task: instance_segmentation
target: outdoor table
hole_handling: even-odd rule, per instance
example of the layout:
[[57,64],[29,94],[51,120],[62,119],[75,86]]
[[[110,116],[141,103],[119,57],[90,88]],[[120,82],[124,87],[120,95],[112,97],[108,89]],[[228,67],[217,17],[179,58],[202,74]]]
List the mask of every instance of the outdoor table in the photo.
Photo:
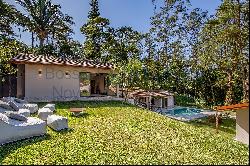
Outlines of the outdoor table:
[[75,116],[79,116],[81,112],[82,112],[86,109],[84,108],[70,108],[69,111],[73,113]]

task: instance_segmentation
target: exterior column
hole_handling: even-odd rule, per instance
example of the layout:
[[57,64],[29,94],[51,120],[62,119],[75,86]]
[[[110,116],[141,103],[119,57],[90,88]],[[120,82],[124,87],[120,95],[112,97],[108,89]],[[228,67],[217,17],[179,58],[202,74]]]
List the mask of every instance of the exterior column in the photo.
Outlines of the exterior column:
[[116,95],[119,99],[119,84],[117,84],[116,91]]
[[159,107],[163,108],[162,107],[163,99],[165,98],[162,98],[158,101],[160,101]]
[[147,102],[147,108],[150,109],[151,101],[151,96],[147,97],[148,101]]
[[173,107],[174,105],[174,100],[173,96],[169,96],[167,99],[168,101],[168,105],[165,107]]

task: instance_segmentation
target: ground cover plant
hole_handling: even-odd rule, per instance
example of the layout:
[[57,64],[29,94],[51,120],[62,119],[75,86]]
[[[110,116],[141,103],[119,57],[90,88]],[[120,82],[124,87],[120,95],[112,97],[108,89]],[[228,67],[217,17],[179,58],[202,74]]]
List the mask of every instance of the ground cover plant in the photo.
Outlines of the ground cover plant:
[[[235,123],[231,120],[227,120],[221,124],[219,134],[215,134],[214,126],[205,120],[197,121],[186,123],[174,120],[153,112],[120,102],[91,102],[74,101],[70,102],[60,102],[56,103],[56,114],[68,117],[70,129],[59,132],[55,132],[48,128],[48,134],[43,137],[38,137],[4,145],[0,147],[0,164],[249,164],[249,147],[234,140],[235,134]],[[86,112],[79,117],[73,116],[66,110],[72,107],[86,107]],[[40,107],[45,103],[39,105]]]

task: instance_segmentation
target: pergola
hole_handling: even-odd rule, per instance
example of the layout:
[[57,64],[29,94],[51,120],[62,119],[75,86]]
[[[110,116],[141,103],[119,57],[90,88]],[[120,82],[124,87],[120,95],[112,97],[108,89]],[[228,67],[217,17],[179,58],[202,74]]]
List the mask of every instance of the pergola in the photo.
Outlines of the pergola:
[[238,109],[242,110],[247,109],[249,107],[249,103],[239,103],[241,104],[237,104],[225,106],[216,106],[215,108],[216,110],[221,112],[225,111],[236,110],[240,110]]
[[152,107],[151,106],[151,101],[152,97],[168,98],[166,97],[171,96],[172,96],[174,95],[166,91],[136,91],[138,92],[134,92],[130,94],[135,98],[146,98],[147,109],[148,108]]
[[236,111],[236,139],[242,142],[246,143],[249,138],[249,104],[248,102],[246,103],[241,103],[232,105],[224,106],[216,106],[215,109],[217,111],[216,114],[216,132],[218,132],[218,112],[231,111],[233,110]]

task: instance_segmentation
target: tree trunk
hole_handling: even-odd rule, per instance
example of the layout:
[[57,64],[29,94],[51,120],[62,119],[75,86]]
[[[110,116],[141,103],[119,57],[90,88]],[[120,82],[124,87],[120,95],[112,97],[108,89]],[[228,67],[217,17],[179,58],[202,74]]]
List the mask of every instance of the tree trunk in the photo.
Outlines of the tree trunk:
[[216,133],[218,133],[219,125],[219,114],[217,110],[216,111],[216,116],[215,114],[216,122]]
[[231,70],[228,74],[228,85],[227,83],[228,89],[227,91],[225,103],[228,104],[232,104],[233,98],[233,86],[232,77],[232,73]]
[[8,80],[9,84],[8,88],[9,86],[9,97],[11,97],[11,78],[9,74],[8,76]]
[[125,100],[127,103],[128,100],[128,86],[125,92]]
[[243,71],[242,75],[243,75],[242,79],[243,87],[243,101],[245,102],[249,101],[249,93],[248,95],[249,91],[249,81],[247,69],[245,68]]
[[32,48],[34,48],[34,33],[32,31]]
[[44,38],[40,38],[40,45],[39,46],[40,48],[43,47],[44,43]]
[[122,98],[124,97],[123,88],[124,90],[123,86],[124,80],[124,74],[122,72]]
[[[249,90],[248,79],[249,81],[248,74],[248,66],[244,64],[246,63],[243,61],[247,60],[243,58],[242,67],[242,71],[240,72],[243,72],[238,74],[242,74],[243,93],[243,101],[245,102],[249,100],[248,97],[249,99],[248,88]],[[242,38],[241,28],[242,30],[241,23],[241,7],[240,0],[237,0],[238,9],[237,22],[238,27],[240,31],[239,32],[239,37],[236,39],[238,39],[239,51],[239,55],[242,57],[244,57],[242,51],[243,53],[244,48]]]

